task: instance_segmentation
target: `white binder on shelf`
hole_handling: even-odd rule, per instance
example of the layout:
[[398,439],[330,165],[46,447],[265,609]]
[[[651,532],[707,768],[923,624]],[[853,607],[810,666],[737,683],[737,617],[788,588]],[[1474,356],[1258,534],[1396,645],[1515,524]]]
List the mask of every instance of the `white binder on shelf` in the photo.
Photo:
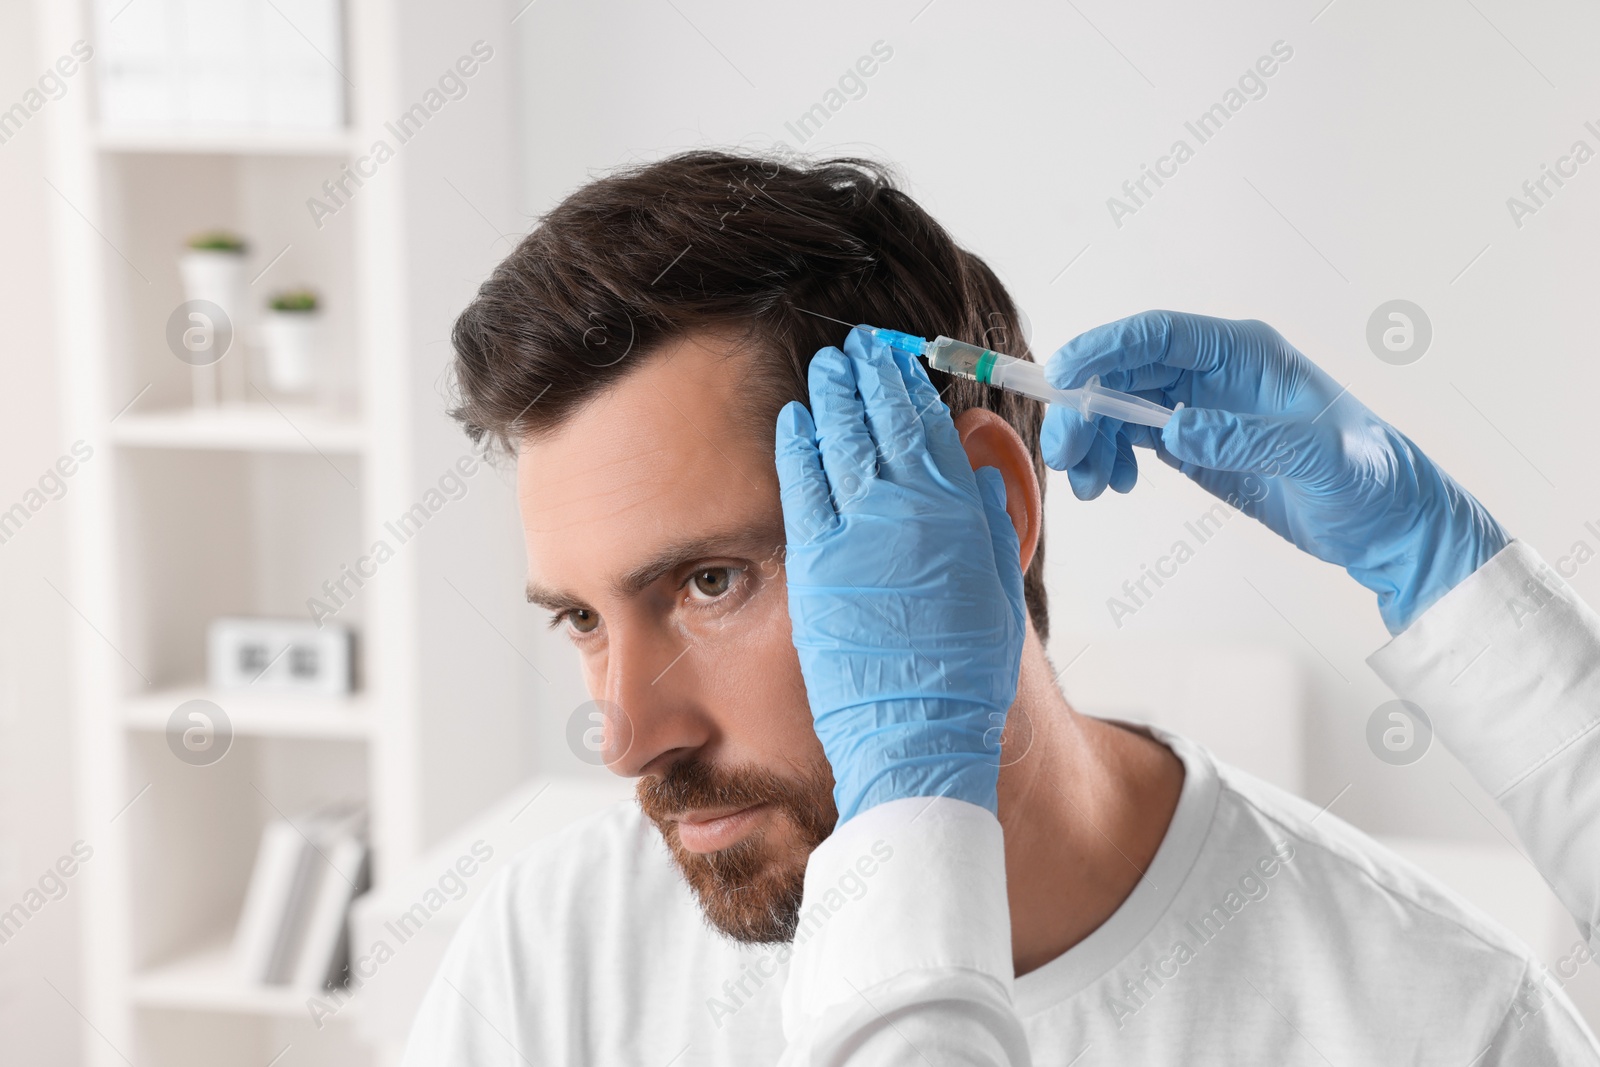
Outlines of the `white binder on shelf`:
[[364,813],[348,808],[314,814],[295,821],[277,820],[264,829],[247,896],[233,939],[233,971],[246,984],[289,986],[317,992],[342,979],[347,953],[347,919],[352,901],[368,887],[368,861]]
[[338,129],[344,124],[346,86],[342,0],[161,0],[97,0],[96,16],[101,125],[110,128],[255,128],[304,131]]

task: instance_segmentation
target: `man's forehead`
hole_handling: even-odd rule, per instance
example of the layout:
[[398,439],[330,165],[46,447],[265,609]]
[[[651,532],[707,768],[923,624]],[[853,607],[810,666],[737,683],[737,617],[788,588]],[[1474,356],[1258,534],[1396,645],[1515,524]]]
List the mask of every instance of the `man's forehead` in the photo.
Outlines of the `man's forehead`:
[[743,356],[715,338],[689,337],[648,355],[638,367],[576,410],[557,430],[523,445],[518,462],[519,499],[530,551],[530,570],[537,581],[547,562],[571,568],[576,546],[592,561],[605,560],[624,569],[669,545],[717,532],[780,524],[771,430],[761,434],[752,424]]

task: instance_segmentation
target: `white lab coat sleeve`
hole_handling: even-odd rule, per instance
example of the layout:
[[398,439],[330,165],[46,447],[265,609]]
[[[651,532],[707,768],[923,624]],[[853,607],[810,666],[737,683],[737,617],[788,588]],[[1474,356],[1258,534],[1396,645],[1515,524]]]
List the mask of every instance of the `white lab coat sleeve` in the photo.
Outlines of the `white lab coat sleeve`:
[[781,1067],[904,1067],[951,1064],[1032,1067],[1028,1045],[1012,1002],[1013,964],[1002,830],[994,815],[982,807],[948,797],[900,799],[874,807],[839,826],[809,857],[798,929],[781,1005],[786,1046]]
[[1367,661],[1399,697],[1416,704],[1430,720],[1436,735],[1509,814],[1533,861],[1577,921],[1591,948],[1600,949],[1600,642],[1600,617],[1527,545],[1517,540],[1503,549]]

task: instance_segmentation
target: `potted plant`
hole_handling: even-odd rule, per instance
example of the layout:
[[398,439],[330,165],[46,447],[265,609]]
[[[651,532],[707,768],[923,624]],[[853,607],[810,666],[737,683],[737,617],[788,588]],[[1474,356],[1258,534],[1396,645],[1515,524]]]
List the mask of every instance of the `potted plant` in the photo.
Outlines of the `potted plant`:
[[316,292],[307,287],[276,292],[271,298],[262,326],[269,384],[277,391],[290,394],[310,391],[316,380],[316,348],[321,319],[320,302]]
[[[186,302],[205,301],[219,308],[228,319],[228,327],[236,337],[242,326],[240,319],[245,305],[245,265],[248,246],[238,235],[225,230],[210,230],[191,236],[178,262]],[[218,398],[218,368],[214,366],[196,366],[194,380],[195,402],[200,405],[214,404]],[[242,359],[235,358],[229,365],[222,382],[222,400],[237,401],[243,399]],[[210,309],[204,309],[204,314],[212,316]]]
[[197,234],[190,238],[179,263],[186,299],[209,301],[218,305],[232,318],[237,316],[242,307],[245,284],[245,259],[248,249],[247,244],[235,234],[221,229]]

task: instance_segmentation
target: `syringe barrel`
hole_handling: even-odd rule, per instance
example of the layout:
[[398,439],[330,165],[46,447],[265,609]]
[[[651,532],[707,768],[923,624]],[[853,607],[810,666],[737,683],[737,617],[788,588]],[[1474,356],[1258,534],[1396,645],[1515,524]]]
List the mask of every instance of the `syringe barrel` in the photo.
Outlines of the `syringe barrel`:
[[1082,410],[1075,395],[1051,387],[1046,380],[1044,367],[1030,361],[997,354],[988,374],[988,380],[992,385],[1048,403],[1070,406]]
[[1049,386],[1045,379],[1043,367],[1030,361],[1009,356],[947,337],[941,336],[929,343],[926,354],[930,365],[939,370],[1034,398],[1046,403],[1071,403],[1073,398]]
[[1102,387],[1095,378],[1081,388],[1065,390],[1049,386],[1043,365],[942,336],[927,344],[926,354],[930,367],[1052,404],[1072,408],[1085,418],[1101,415],[1140,425],[1162,428],[1171,416],[1171,410],[1137,396]]

